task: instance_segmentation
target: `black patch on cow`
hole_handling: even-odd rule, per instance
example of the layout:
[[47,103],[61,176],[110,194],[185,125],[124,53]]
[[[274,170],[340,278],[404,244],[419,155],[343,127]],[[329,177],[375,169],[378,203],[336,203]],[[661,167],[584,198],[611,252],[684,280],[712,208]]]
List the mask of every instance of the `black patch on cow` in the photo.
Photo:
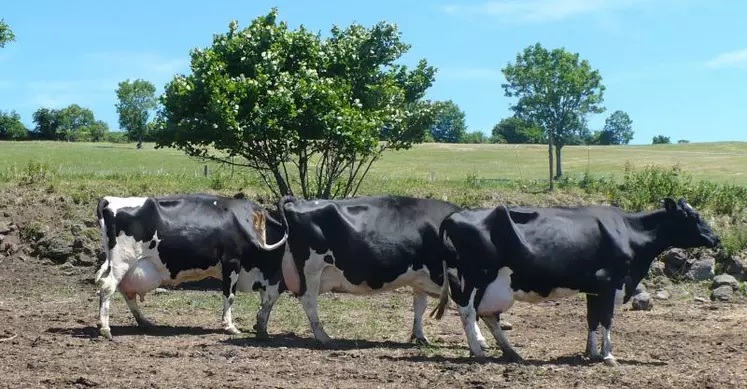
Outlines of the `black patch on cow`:
[[325,255],[323,258],[325,262],[330,263],[328,264],[333,264],[334,262],[333,257],[330,255]]
[[156,247],[156,243],[157,244],[155,240],[152,240],[149,245],[149,249],[151,249],[151,250]]

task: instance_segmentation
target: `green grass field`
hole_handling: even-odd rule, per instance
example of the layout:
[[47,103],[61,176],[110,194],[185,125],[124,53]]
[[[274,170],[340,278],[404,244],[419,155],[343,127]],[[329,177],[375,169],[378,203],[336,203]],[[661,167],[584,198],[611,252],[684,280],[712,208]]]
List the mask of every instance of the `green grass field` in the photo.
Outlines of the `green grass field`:
[[[414,180],[461,181],[472,175],[489,180],[518,179],[544,179],[547,175],[547,148],[543,145],[518,145],[420,144],[409,150],[387,152],[372,168],[369,174],[373,180]],[[198,178],[202,176],[204,163],[186,157],[182,152],[172,149],[155,150],[152,144],[145,144],[144,149],[138,150],[130,144],[45,142],[0,142],[0,172],[15,167],[21,169],[31,160],[47,163],[54,174],[65,177],[86,177],[116,173],[170,174]],[[578,177],[587,172],[597,175],[622,175],[626,162],[638,167],[652,164],[668,167],[677,164],[695,179],[747,185],[747,142],[716,143],[628,146],[568,146],[563,149],[563,166],[565,174]],[[217,168],[214,164],[210,164],[212,172]]]

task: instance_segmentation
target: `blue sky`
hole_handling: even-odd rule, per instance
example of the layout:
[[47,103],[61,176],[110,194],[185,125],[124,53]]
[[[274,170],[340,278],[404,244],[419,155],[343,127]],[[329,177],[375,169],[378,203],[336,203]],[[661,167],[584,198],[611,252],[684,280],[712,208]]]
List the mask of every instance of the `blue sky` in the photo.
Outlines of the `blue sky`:
[[696,142],[734,140],[747,141],[747,22],[747,0],[509,0],[477,1],[457,0],[301,1],[215,0],[211,2],[191,0],[130,0],[126,2],[29,0],[25,1],[4,1],[0,13],[16,34],[17,41],[0,50],[0,110],[17,110],[30,128],[32,113],[40,107],[61,107],[75,103],[91,108],[99,119],[107,121],[112,129],[118,129],[114,90],[120,80],[142,78],[155,82],[159,92],[175,73],[189,72],[188,53],[191,48],[208,46],[214,33],[224,33],[232,19],[244,26],[276,5],[282,18],[295,27],[302,24],[314,30],[328,31],[333,24],[345,26],[355,21],[369,26],[381,20],[397,23],[405,41],[414,46],[403,60],[411,64],[423,57],[440,70],[427,97],[440,100],[451,99],[465,111],[469,129],[490,133],[491,127],[509,114],[510,99],[503,97],[501,68],[526,46],[539,42],[549,48],[564,47],[586,59],[604,76],[606,113],[590,116],[591,129],[601,128],[607,115],[620,108],[630,114],[636,135],[631,143],[648,144],[656,133]]

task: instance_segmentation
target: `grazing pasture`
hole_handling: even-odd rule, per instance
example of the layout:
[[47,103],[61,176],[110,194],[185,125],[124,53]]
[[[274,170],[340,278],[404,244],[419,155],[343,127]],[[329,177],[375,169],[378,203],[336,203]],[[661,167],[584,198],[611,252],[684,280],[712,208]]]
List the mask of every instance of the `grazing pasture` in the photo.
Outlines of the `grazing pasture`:
[[[181,192],[205,192],[232,195],[240,190],[271,205],[274,201],[255,175],[208,163],[208,176],[204,176],[203,164],[173,150],[135,149],[134,144],[108,144],[49,142],[0,142],[0,228],[11,226],[2,243],[15,247],[0,256],[0,387],[195,388],[369,388],[474,388],[742,388],[747,380],[747,309],[743,289],[727,302],[709,300],[709,282],[679,282],[655,275],[645,279],[648,290],[666,289],[671,298],[655,301],[651,311],[633,311],[629,303],[617,310],[613,327],[614,352],[621,366],[614,369],[582,358],[586,331],[586,305],[582,295],[536,305],[517,303],[503,318],[514,326],[506,335],[527,363],[512,364],[495,357],[482,364],[471,358],[458,314],[452,305],[440,322],[425,315],[424,330],[432,345],[419,347],[408,341],[412,325],[412,295],[407,288],[374,296],[320,295],[319,316],[335,345],[329,350],[316,345],[300,302],[289,294],[282,295],[270,316],[267,340],[255,339],[253,329],[259,294],[238,293],[233,314],[242,335],[226,335],[219,324],[223,301],[218,283],[172,289],[146,296],[140,307],[159,326],[151,332],[138,329],[120,294],[114,294],[110,321],[115,342],[97,336],[96,322],[98,301],[93,283],[99,235],[95,212],[96,199],[104,195],[151,195]],[[546,146],[423,144],[409,151],[389,152],[374,166],[358,194],[390,193],[439,197],[475,205],[516,204],[574,204],[603,202],[603,195],[568,186],[551,193],[536,193],[547,170]],[[695,179],[742,185],[746,184],[747,143],[717,143],[611,147],[565,147],[563,152],[565,173],[578,179],[584,174],[622,176],[626,161],[639,168],[651,163],[666,167],[677,164]],[[493,338],[481,323],[493,357],[502,355]],[[741,214],[729,215],[731,223],[744,223]],[[437,303],[429,299],[427,314]]]

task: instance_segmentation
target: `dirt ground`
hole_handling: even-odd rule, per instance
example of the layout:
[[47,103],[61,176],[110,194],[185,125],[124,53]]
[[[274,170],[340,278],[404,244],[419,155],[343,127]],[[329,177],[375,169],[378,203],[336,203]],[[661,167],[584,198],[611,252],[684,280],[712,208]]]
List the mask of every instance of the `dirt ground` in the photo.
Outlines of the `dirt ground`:
[[[338,341],[335,349],[319,349],[312,340],[300,304],[292,305],[290,296],[284,296],[287,314],[272,312],[269,340],[255,340],[253,332],[232,337],[219,331],[219,305],[206,310],[186,303],[184,308],[176,309],[146,300],[143,308],[160,326],[150,333],[137,329],[121,299],[112,305],[113,342],[98,337],[95,324],[97,300],[91,280],[92,268],[41,265],[35,261],[6,258],[0,265],[0,338],[16,337],[0,342],[0,386],[6,388],[68,387],[89,388],[415,388],[679,388],[743,388],[747,386],[747,308],[744,304],[698,302],[689,297],[657,302],[652,311],[630,311],[629,305],[616,313],[613,335],[614,353],[622,365],[616,368],[586,362],[581,355],[585,342],[585,302],[579,297],[541,305],[516,304],[507,318],[514,326],[507,336],[526,360],[526,364],[508,364],[497,358],[484,363],[473,362],[470,356],[457,314],[452,308],[441,322],[426,317],[425,332],[436,345],[424,348],[405,343],[410,330],[411,302],[406,290],[392,293],[397,297],[379,305],[370,302],[388,299],[383,295],[372,297],[339,297],[352,311],[321,312],[323,321],[333,321],[332,315],[346,315],[363,320],[392,313],[402,316],[402,321],[378,320],[379,329],[363,339],[345,335],[345,327],[328,331]],[[219,295],[211,291],[171,291],[168,297],[188,301]],[[283,318],[296,316],[296,331],[284,331]],[[240,328],[252,328],[252,315],[240,324]],[[501,352],[495,347],[492,354],[498,358]]]
[[[616,313],[612,334],[613,350],[621,365],[615,369],[582,358],[586,337],[585,303],[582,296],[538,305],[517,303],[505,317],[514,327],[507,335],[516,349],[527,361],[523,364],[505,363],[489,332],[482,326],[495,358],[481,364],[471,358],[457,312],[451,308],[441,322],[425,317],[425,332],[433,344],[422,348],[407,342],[412,324],[412,299],[407,289],[369,297],[321,296],[320,317],[330,335],[336,340],[335,349],[320,349],[312,339],[305,314],[297,300],[285,294],[274,308],[269,324],[270,340],[256,340],[250,329],[254,323],[257,295],[239,294],[234,312],[239,328],[245,329],[245,335],[227,335],[220,328],[221,297],[218,291],[180,290],[146,297],[142,311],[160,326],[151,331],[139,330],[120,297],[111,304],[112,342],[98,336],[96,325],[98,299],[92,282],[98,235],[90,201],[78,202],[53,193],[53,188],[13,189],[0,193],[0,223],[14,222],[19,228],[4,238],[6,244],[18,245],[14,253],[0,258],[0,388],[459,388],[747,388],[747,297],[728,303],[695,301],[694,296],[708,296],[707,289],[673,285],[671,300],[656,302],[652,311],[630,311],[630,303]],[[48,258],[70,258],[62,265],[36,258],[42,250]],[[20,233],[37,238],[35,249],[20,242]],[[436,304],[430,299],[428,313]]]

